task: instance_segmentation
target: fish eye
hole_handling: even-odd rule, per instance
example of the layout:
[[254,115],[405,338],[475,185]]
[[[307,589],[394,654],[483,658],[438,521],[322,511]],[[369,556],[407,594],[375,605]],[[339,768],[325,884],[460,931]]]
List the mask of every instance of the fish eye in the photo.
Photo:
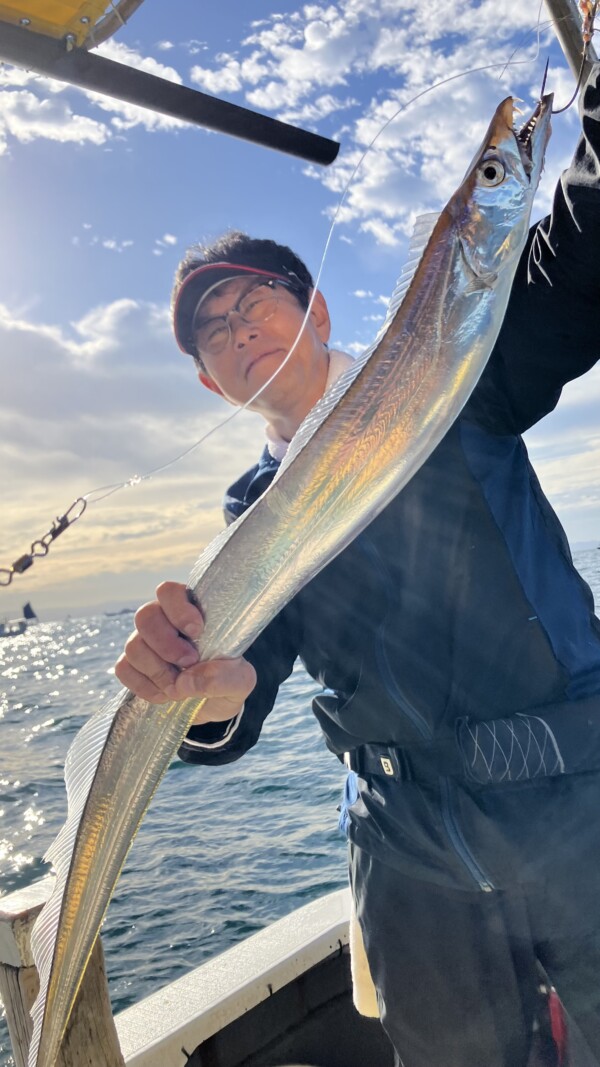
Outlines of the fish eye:
[[494,158],[490,158],[483,161],[478,169],[481,182],[484,186],[491,187],[499,185],[504,179],[506,172],[505,168],[499,159]]

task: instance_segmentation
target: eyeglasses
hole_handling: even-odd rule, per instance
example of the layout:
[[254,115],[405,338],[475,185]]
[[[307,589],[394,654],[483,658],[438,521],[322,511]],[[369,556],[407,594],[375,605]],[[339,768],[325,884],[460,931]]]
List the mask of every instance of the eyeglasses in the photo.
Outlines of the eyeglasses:
[[218,355],[228,347],[232,338],[230,317],[236,313],[247,324],[265,322],[272,318],[277,310],[280,298],[276,288],[280,286],[292,291],[298,292],[298,288],[282,280],[268,279],[259,283],[243,295],[235,306],[224,315],[207,319],[198,323],[194,322],[192,330],[199,354]]

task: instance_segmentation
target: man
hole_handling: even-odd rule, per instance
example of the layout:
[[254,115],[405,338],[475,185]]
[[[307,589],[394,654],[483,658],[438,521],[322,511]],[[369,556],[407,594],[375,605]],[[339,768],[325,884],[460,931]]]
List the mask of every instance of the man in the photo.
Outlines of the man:
[[[502,331],[486,370],[461,416],[407,487],[359,537],[296,596],[239,660],[201,663],[189,641],[202,633],[202,619],[179,585],[166,582],[136,616],[136,628],[115,671],[123,683],[153,702],[198,695],[209,697],[181,750],[183,760],[225,764],[251,748],[297,655],[325,688],[313,706],[330,748],[356,772],[345,818],[350,840],[351,883],[381,1012],[401,1067],[526,1067],[536,1024],[540,966],[555,985],[570,1017],[572,1067],[600,1063],[600,629],[589,590],[573,567],[566,538],[532,471],[520,434],[555,407],[563,384],[588,370],[600,355],[600,68],[595,67],[583,96],[583,130],[573,163],[557,188],[552,217],[533,229],[519,268]],[[302,326],[313,282],[305,266],[285,247],[233,234],[207,249],[192,251],[181,266],[174,289],[174,329],[180,346],[195,358],[201,382],[233,404],[245,403],[282,367],[252,405],[267,421],[268,446],[257,465],[229,489],[225,512],[231,522],[267,488],[292,436],[310,409],[348,359],[327,349],[330,330],[326,301],[317,293],[292,357],[282,365]]]

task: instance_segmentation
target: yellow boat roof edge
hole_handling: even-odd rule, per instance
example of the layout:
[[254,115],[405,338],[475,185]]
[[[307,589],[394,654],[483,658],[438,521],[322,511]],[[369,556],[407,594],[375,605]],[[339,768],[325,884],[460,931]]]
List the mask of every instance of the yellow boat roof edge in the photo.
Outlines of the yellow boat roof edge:
[[93,48],[109,37],[121,27],[144,0],[93,0],[0,0],[0,22],[12,24],[54,39],[65,39],[70,47]]

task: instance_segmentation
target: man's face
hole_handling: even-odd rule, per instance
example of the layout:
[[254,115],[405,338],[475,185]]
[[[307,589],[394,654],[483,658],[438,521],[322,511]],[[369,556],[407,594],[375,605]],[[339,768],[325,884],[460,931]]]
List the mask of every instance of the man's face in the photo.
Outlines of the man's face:
[[[316,378],[321,378],[328,361],[324,345],[329,336],[329,319],[324,298],[317,292],[306,324],[301,328],[306,314],[295,294],[281,284],[271,291],[277,298],[273,312],[266,321],[246,322],[236,310],[228,318],[230,335],[224,348],[215,355],[204,350],[200,352],[207,373],[199,376],[204,384],[238,407],[249,401],[282,365],[302,330],[292,356],[274,380],[250,407],[269,417],[272,412],[284,410],[301,395],[314,391]],[[196,343],[207,335],[202,326],[212,319],[225,316],[239,305],[265,279],[258,276],[234,279],[219,286],[202,303],[196,314]]]

